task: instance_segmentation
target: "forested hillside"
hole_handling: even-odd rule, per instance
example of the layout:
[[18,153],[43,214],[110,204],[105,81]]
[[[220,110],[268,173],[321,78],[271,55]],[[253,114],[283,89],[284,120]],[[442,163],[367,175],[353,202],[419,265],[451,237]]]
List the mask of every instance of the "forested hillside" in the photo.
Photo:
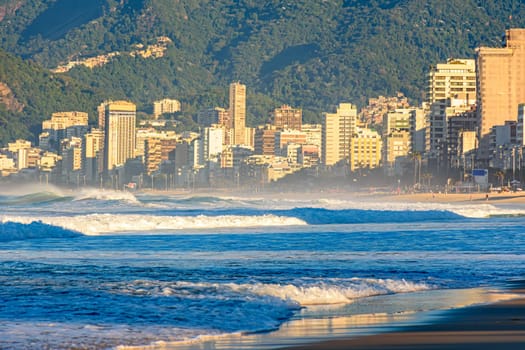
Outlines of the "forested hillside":
[[[153,100],[168,97],[180,99],[187,114],[193,114],[197,109],[216,105],[227,106],[227,88],[230,81],[239,80],[248,86],[248,124],[267,120],[267,111],[282,103],[303,108],[306,121],[317,121],[322,111],[331,111],[338,102],[347,101],[363,106],[370,97],[404,92],[415,104],[423,100],[429,66],[452,57],[473,57],[477,46],[499,46],[505,28],[525,26],[525,4],[517,0],[426,0],[322,0],[266,1],[244,0],[0,0],[0,48],[17,57],[1,54],[3,72],[0,81],[8,85],[25,108],[19,113],[0,108],[0,119],[4,125],[20,119],[27,128],[36,130],[41,119],[48,116],[53,110],[80,109],[90,112],[105,98],[127,98],[137,103],[140,110],[147,111]],[[91,69],[79,66],[66,73],[50,74],[47,70],[70,61],[113,52],[128,52],[139,46],[152,44],[161,36],[169,37],[172,42],[162,58],[118,56],[103,66]],[[0,134],[0,142],[27,131],[17,124]]]

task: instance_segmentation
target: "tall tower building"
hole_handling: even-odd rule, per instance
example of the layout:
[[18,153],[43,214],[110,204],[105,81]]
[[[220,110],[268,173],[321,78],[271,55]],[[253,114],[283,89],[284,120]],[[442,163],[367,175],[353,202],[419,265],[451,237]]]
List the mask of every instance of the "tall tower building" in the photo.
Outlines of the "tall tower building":
[[97,105],[98,124],[98,126],[97,124],[98,129],[103,130],[105,129],[105,122],[106,116],[105,118],[106,110],[107,106],[110,101],[105,101],[98,106]]
[[383,144],[382,155],[381,157],[385,165],[392,169],[394,168],[396,161],[400,158],[407,157],[412,148],[411,141],[411,121],[413,117],[413,109],[404,108],[406,109],[397,109],[384,114],[382,126],[383,128]]
[[349,103],[341,103],[337,109],[337,113],[325,113],[323,117],[322,130],[322,150],[321,154],[323,165],[333,165],[344,159],[349,160],[351,149],[351,139],[355,132],[357,125],[357,110],[356,106]]
[[105,139],[104,146],[105,150],[104,165],[104,170],[109,171],[118,166],[124,165],[127,160],[135,157],[135,149],[136,137],[135,133],[136,115],[136,107],[133,103],[125,101],[110,101],[105,106]]
[[229,97],[229,113],[231,120],[232,118],[234,133],[234,143],[238,145],[242,145],[246,144],[246,86],[238,82],[233,82],[235,83],[230,84]]
[[204,128],[202,132],[203,148],[203,155],[204,161],[208,161],[217,162],[220,155],[222,153],[224,137],[224,127],[216,124],[210,127]]
[[372,169],[378,167],[381,163],[381,159],[382,139],[378,132],[374,130],[364,128],[356,127],[354,135],[351,138],[351,147],[352,151],[349,160],[350,170],[354,171],[361,168],[367,168]]
[[91,183],[98,179],[98,176],[102,171],[103,164],[102,161],[103,156],[102,153],[104,141],[104,132],[99,129],[92,129],[90,133],[86,134],[84,137],[84,157],[83,161],[84,167],[84,173],[87,177],[87,181]]
[[440,63],[433,67],[429,73],[429,85],[427,99],[428,110],[427,115],[426,138],[425,136],[426,145],[425,149],[428,158],[434,160],[434,164],[440,164],[437,160],[444,157],[444,153],[447,148],[447,119],[456,113],[460,113],[471,109],[476,102],[476,69],[475,60],[469,59],[448,59],[446,63]]
[[145,165],[146,173],[151,176],[154,173],[160,169],[162,159],[161,155],[162,151],[162,147],[160,138],[154,137],[150,137],[145,140],[145,152],[144,156],[145,160]]
[[504,125],[506,121],[517,121],[519,104],[525,102],[525,29],[514,28],[506,30],[502,48],[495,48],[481,47],[477,49],[478,91],[478,117],[480,122],[478,134],[480,142],[478,155],[481,160],[489,160],[489,137],[492,127],[499,125]]

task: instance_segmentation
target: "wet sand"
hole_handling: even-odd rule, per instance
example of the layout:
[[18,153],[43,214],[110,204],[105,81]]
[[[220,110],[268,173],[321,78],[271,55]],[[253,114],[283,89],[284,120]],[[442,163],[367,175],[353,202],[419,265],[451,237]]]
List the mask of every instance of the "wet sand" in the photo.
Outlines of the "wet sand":
[[445,349],[449,350],[470,349],[525,349],[525,292],[523,288],[524,282],[520,282],[512,292],[522,294],[523,297],[493,304],[456,309],[445,312],[442,317],[436,319],[432,324],[428,324],[408,327],[391,332],[368,336],[344,339],[339,339],[304,345],[287,347],[282,349],[297,350],[316,350],[320,349],[327,350],[360,349],[375,350],[384,349]]

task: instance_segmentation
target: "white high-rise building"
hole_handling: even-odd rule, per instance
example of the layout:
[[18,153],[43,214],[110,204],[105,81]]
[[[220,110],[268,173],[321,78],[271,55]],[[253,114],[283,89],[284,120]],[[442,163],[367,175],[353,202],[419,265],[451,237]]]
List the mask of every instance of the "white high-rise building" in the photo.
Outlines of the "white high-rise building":
[[203,135],[204,161],[218,161],[218,157],[222,152],[223,148],[224,132],[224,127],[220,126],[213,127],[208,127],[203,129]]
[[356,106],[350,103],[341,103],[337,109],[337,113],[325,113],[323,118],[322,129],[322,149],[321,156],[323,164],[328,166],[333,165],[344,159],[350,160],[351,144],[351,139],[356,131],[357,123],[357,110]]
[[476,104],[477,93],[476,82],[476,64],[474,59],[450,59],[445,63],[440,63],[433,67],[429,73],[429,86],[427,98],[427,103],[428,109],[427,113],[426,148],[427,157],[431,159],[443,158],[447,147],[447,137],[448,133],[447,126],[449,117],[468,111]]
[[111,101],[106,104],[104,113],[105,119],[105,139],[104,146],[105,150],[104,165],[104,170],[109,171],[117,167],[125,164],[127,160],[135,157],[136,129],[136,105],[130,102],[124,101]]

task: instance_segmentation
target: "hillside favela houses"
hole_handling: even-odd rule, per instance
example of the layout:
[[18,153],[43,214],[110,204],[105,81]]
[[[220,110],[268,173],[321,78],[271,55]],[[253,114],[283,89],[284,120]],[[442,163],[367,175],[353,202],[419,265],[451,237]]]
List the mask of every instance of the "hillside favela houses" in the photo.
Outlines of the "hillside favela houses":
[[391,190],[415,191],[436,188],[449,191],[486,190],[490,187],[518,189],[524,179],[523,148],[523,123],[525,112],[525,70],[520,67],[525,61],[525,29],[508,29],[502,47],[479,47],[474,58],[451,58],[443,62],[433,62],[428,72],[428,89],[425,100],[420,106],[412,106],[404,95],[370,98],[368,105],[360,109],[350,101],[342,101],[318,116],[319,124],[304,124],[300,108],[284,104],[267,113],[264,125],[247,125],[247,86],[237,81],[229,85],[229,106],[202,106],[193,118],[199,126],[199,132],[177,131],[163,118],[183,111],[181,102],[173,97],[152,102],[151,120],[138,122],[136,105],[131,101],[101,101],[95,125],[88,124],[88,114],[83,111],[58,111],[43,122],[37,145],[27,140],[16,140],[0,150],[0,181],[36,181],[73,187],[90,186],[118,189],[194,190],[198,188],[225,188],[256,191],[268,188],[270,184],[285,183],[289,186],[308,183],[315,187],[325,183],[361,190],[374,186],[382,186]]

